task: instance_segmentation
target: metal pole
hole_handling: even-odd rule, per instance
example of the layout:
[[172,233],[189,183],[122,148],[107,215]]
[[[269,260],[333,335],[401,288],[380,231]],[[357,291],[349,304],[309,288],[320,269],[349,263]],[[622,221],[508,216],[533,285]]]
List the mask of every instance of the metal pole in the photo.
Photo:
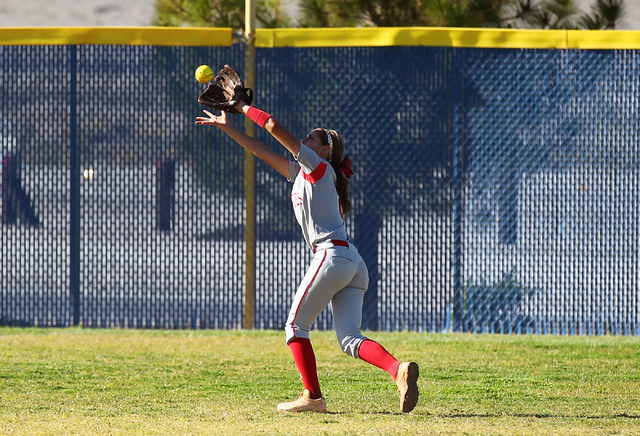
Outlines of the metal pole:
[[77,137],[77,46],[71,44],[69,47],[68,57],[70,68],[70,115],[70,209],[70,293],[72,316],[72,325],[77,327],[80,323],[80,249],[81,245],[80,240],[81,235],[80,214],[80,181],[79,176],[80,160]]
[[[250,151],[245,151],[244,170],[244,181],[245,209],[246,213],[244,238],[245,244],[245,290],[244,313],[244,329],[253,329],[254,325],[255,287],[256,256],[255,229],[256,216],[255,205],[255,157]],[[255,89],[255,0],[245,0],[245,55],[244,78],[245,86]],[[255,138],[255,123],[248,118],[245,118],[245,134]]]

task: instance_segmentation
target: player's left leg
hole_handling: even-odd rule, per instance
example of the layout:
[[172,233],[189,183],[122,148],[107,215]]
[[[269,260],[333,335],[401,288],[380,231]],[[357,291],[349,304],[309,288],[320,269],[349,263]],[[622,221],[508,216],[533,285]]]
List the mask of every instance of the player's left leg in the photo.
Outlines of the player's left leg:
[[306,338],[294,338],[288,343],[297,368],[301,376],[305,390],[309,391],[309,397],[312,399],[318,399],[322,397],[317,371],[316,357],[310,339]]
[[278,410],[295,412],[304,411],[325,412],[326,408],[321,392],[317,374],[315,355],[309,337],[309,332],[313,324],[319,315],[329,303],[336,291],[340,289],[351,280],[355,269],[351,263],[333,262],[332,257],[335,253],[329,250],[323,250],[316,253],[313,258],[306,274],[295,295],[285,327],[287,341],[302,379],[305,390],[298,400],[278,404]]

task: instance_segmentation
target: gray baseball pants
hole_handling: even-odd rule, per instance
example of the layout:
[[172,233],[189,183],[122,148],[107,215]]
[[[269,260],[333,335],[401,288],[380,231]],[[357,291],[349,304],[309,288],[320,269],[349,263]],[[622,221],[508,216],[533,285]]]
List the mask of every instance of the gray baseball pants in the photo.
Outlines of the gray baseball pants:
[[367,338],[361,334],[363,298],[369,282],[368,270],[355,246],[349,243],[349,247],[335,246],[329,241],[318,245],[307,271],[295,295],[285,327],[287,344],[295,338],[309,338],[309,332],[314,322],[327,305],[331,305],[336,335],[343,352],[357,358],[359,345]]

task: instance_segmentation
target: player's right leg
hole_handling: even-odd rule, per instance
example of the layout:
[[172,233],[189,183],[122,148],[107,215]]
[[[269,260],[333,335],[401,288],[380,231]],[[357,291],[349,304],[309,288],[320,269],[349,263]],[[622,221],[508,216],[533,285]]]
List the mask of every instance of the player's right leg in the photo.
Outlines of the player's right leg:
[[364,289],[368,284],[368,274],[362,261],[362,272],[356,275],[350,285],[336,294],[332,300],[332,309],[336,333],[343,352],[352,356],[363,360],[388,372],[396,382],[400,397],[400,409],[406,413],[412,411],[417,404],[419,393],[417,383],[419,373],[418,366],[415,362],[409,362],[401,363],[383,347],[376,342],[369,339],[362,335],[360,328],[362,321],[362,310],[364,294]]

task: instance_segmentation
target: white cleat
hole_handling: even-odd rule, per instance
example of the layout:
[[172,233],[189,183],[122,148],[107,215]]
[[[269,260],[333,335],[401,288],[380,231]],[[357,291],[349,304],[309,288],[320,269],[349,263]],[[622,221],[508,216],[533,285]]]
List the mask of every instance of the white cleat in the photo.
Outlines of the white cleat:
[[326,413],[326,403],[324,398],[314,399],[310,398],[310,391],[306,389],[300,394],[299,399],[289,402],[279,403],[276,410],[283,412],[305,412],[310,411],[320,413]]
[[417,384],[417,380],[419,375],[419,370],[418,365],[414,362],[402,362],[399,367],[396,382],[400,396],[400,407],[403,413],[411,412],[415,407],[418,401],[419,393]]

